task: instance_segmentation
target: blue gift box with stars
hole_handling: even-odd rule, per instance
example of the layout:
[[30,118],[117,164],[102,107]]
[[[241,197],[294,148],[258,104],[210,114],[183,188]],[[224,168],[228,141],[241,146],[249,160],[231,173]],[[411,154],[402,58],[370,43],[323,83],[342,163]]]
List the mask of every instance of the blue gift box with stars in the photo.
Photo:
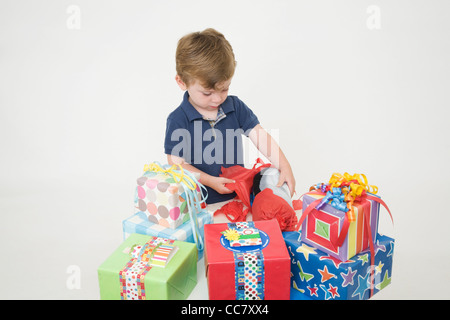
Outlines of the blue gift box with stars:
[[377,233],[374,249],[375,257],[373,267],[371,263],[370,250],[368,249],[343,262],[315,248],[304,243],[300,239],[300,232],[282,232],[291,260],[291,286],[293,290],[297,290],[308,298],[316,300],[366,300],[384,288],[391,283],[394,246],[394,239]]

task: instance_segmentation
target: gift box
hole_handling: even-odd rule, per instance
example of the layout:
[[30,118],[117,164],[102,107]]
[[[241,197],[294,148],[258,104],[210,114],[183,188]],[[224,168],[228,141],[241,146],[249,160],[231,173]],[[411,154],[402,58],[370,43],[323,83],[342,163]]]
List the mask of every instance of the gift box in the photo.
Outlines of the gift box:
[[205,266],[209,296],[209,300],[289,300],[290,292],[290,259],[277,220],[273,219],[264,221],[209,224],[205,226]]
[[137,185],[135,191],[135,213],[140,212],[144,212],[147,216],[148,220],[163,227],[175,229],[193,216],[201,211],[201,206],[205,206],[205,195],[202,191],[202,189],[206,190],[197,180],[194,175],[180,166],[175,166],[169,167],[168,165],[162,166],[157,163],[153,163],[145,166],[143,175],[137,179]]
[[313,300],[308,296],[303,293],[302,293],[297,289],[292,288],[292,286],[291,285],[290,294],[290,300]]
[[303,242],[299,232],[283,232],[284,239],[291,258],[291,283],[292,289],[296,290],[310,299],[319,300],[366,300],[384,288],[391,283],[394,246],[394,239],[384,235],[378,234],[374,247],[374,263],[372,264],[371,250],[365,250],[346,261],[342,261]]
[[[325,203],[320,210],[313,208],[302,224],[302,241],[311,245],[321,250],[342,261],[347,260],[363,250],[369,247],[369,240],[375,241],[378,228],[379,204],[375,201],[366,199],[353,205],[354,218],[350,221],[348,213],[338,209],[329,204]],[[315,200],[324,198],[324,195],[318,195],[313,193],[303,195],[303,213]],[[342,233],[347,233],[341,245],[338,240]],[[366,223],[365,219],[369,219],[369,224]]]
[[368,248],[375,242],[378,229],[378,221],[380,204],[384,206],[392,217],[388,207],[380,197],[374,194],[379,190],[376,186],[368,185],[366,177],[361,174],[350,175],[346,173],[342,175],[334,173],[328,184],[319,184],[311,188],[310,192],[303,195],[303,212],[298,225],[302,231],[302,241],[315,247],[342,261],[346,261],[358,253]]
[[[204,210],[197,215],[198,227],[199,233],[194,233],[192,226],[189,220],[185,222],[175,229],[164,227],[158,224],[149,221],[146,214],[143,212],[137,212],[123,221],[123,233],[124,241],[130,234],[135,233],[182,241],[197,243],[198,241],[197,236],[204,240],[204,225],[211,223],[213,223],[213,215]],[[203,248],[201,247],[198,253],[198,259],[203,258]]]
[[98,267],[98,275],[101,299],[106,300],[179,300],[187,298],[197,283],[197,253],[196,246],[192,243],[138,234],[132,234]]

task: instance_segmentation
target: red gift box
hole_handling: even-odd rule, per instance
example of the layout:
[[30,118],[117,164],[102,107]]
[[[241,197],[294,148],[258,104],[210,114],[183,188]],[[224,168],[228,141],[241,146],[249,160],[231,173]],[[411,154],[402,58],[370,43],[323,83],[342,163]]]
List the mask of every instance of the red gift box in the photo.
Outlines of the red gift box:
[[[205,247],[205,267],[210,300],[230,300],[253,299],[280,300],[290,300],[290,258],[276,218],[271,220],[213,224],[205,225],[204,231]],[[235,231],[236,235],[240,234],[241,240],[228,240],[224,232]],[[255,236],[260,237],[260,241],[254,241]],[[252,232],[246,232],[245,228],[250,228]],[[246,237],[252,237],[251,241]]]

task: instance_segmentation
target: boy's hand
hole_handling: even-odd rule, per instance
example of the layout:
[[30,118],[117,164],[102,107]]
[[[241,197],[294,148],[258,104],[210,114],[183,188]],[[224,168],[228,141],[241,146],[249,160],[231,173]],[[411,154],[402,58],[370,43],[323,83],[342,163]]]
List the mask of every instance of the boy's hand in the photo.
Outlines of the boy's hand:
[[228,194],[233,192],[233,190],[228,189],[225,185],[229,183],[235,183],[234,180],[222,177],[217,177],[209,175],[198,169],[189,164],[185,163],[184,159],[182,158],[171,155],[167,155],[169,165],[178,164],[182,165],[186,169],[200,174],[199,182],[215,190],[220,194]]
[[289,165],[289,167],[285,169],[280,169],[280,175],[277,187],[280,187],[286,182],[291,194],[290,195],[292,198],[295,192],[295,180],[292,170]]
[[249,137],[258,150],[266,157],[267,157],[274,166],[279,169],[280,173],[279,183],[278,181],[277,187],[281,187],[286,182],[289,189],[292,197],[295,192],[295,179],[290,165],[286,157],[277,143],[261,126],[262,125],[258,124],[250,131]]
[[209,187],[210,187],[215,190],[220,194],[228,194],[233,192],[233,190],[228,189],[225,185],[229,183],[235,183],[235,181],[227,178],[221,177],[211,177],[210,181],[209,182]]

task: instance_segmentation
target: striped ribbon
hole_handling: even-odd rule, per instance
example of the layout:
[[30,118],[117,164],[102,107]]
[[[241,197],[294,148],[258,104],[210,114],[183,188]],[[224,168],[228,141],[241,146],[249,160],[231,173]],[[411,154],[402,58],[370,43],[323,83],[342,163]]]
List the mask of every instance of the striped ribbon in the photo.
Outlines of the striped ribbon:
[[[264,300],[264,286],[265,282],[264,275],[265,277],[264,266],[264,258],[262,250],[253,250],[250,252],[233,252],[235,268],[235,284],[236,300]],[[248,222],[243,222],[229,223],[228,225],[229,229],[238,231],[249,228],[255,228],[254,223],[250,221]]]
[[120,292],[121,300],[146,300],[145,277],[153,266],[164,267],[166,263],[170,253],[174,248],[174,240],[171,240],[157,237],[153,237],[143,245],[138,245],[131,248],[131,255],[132,257],[119,272]]

